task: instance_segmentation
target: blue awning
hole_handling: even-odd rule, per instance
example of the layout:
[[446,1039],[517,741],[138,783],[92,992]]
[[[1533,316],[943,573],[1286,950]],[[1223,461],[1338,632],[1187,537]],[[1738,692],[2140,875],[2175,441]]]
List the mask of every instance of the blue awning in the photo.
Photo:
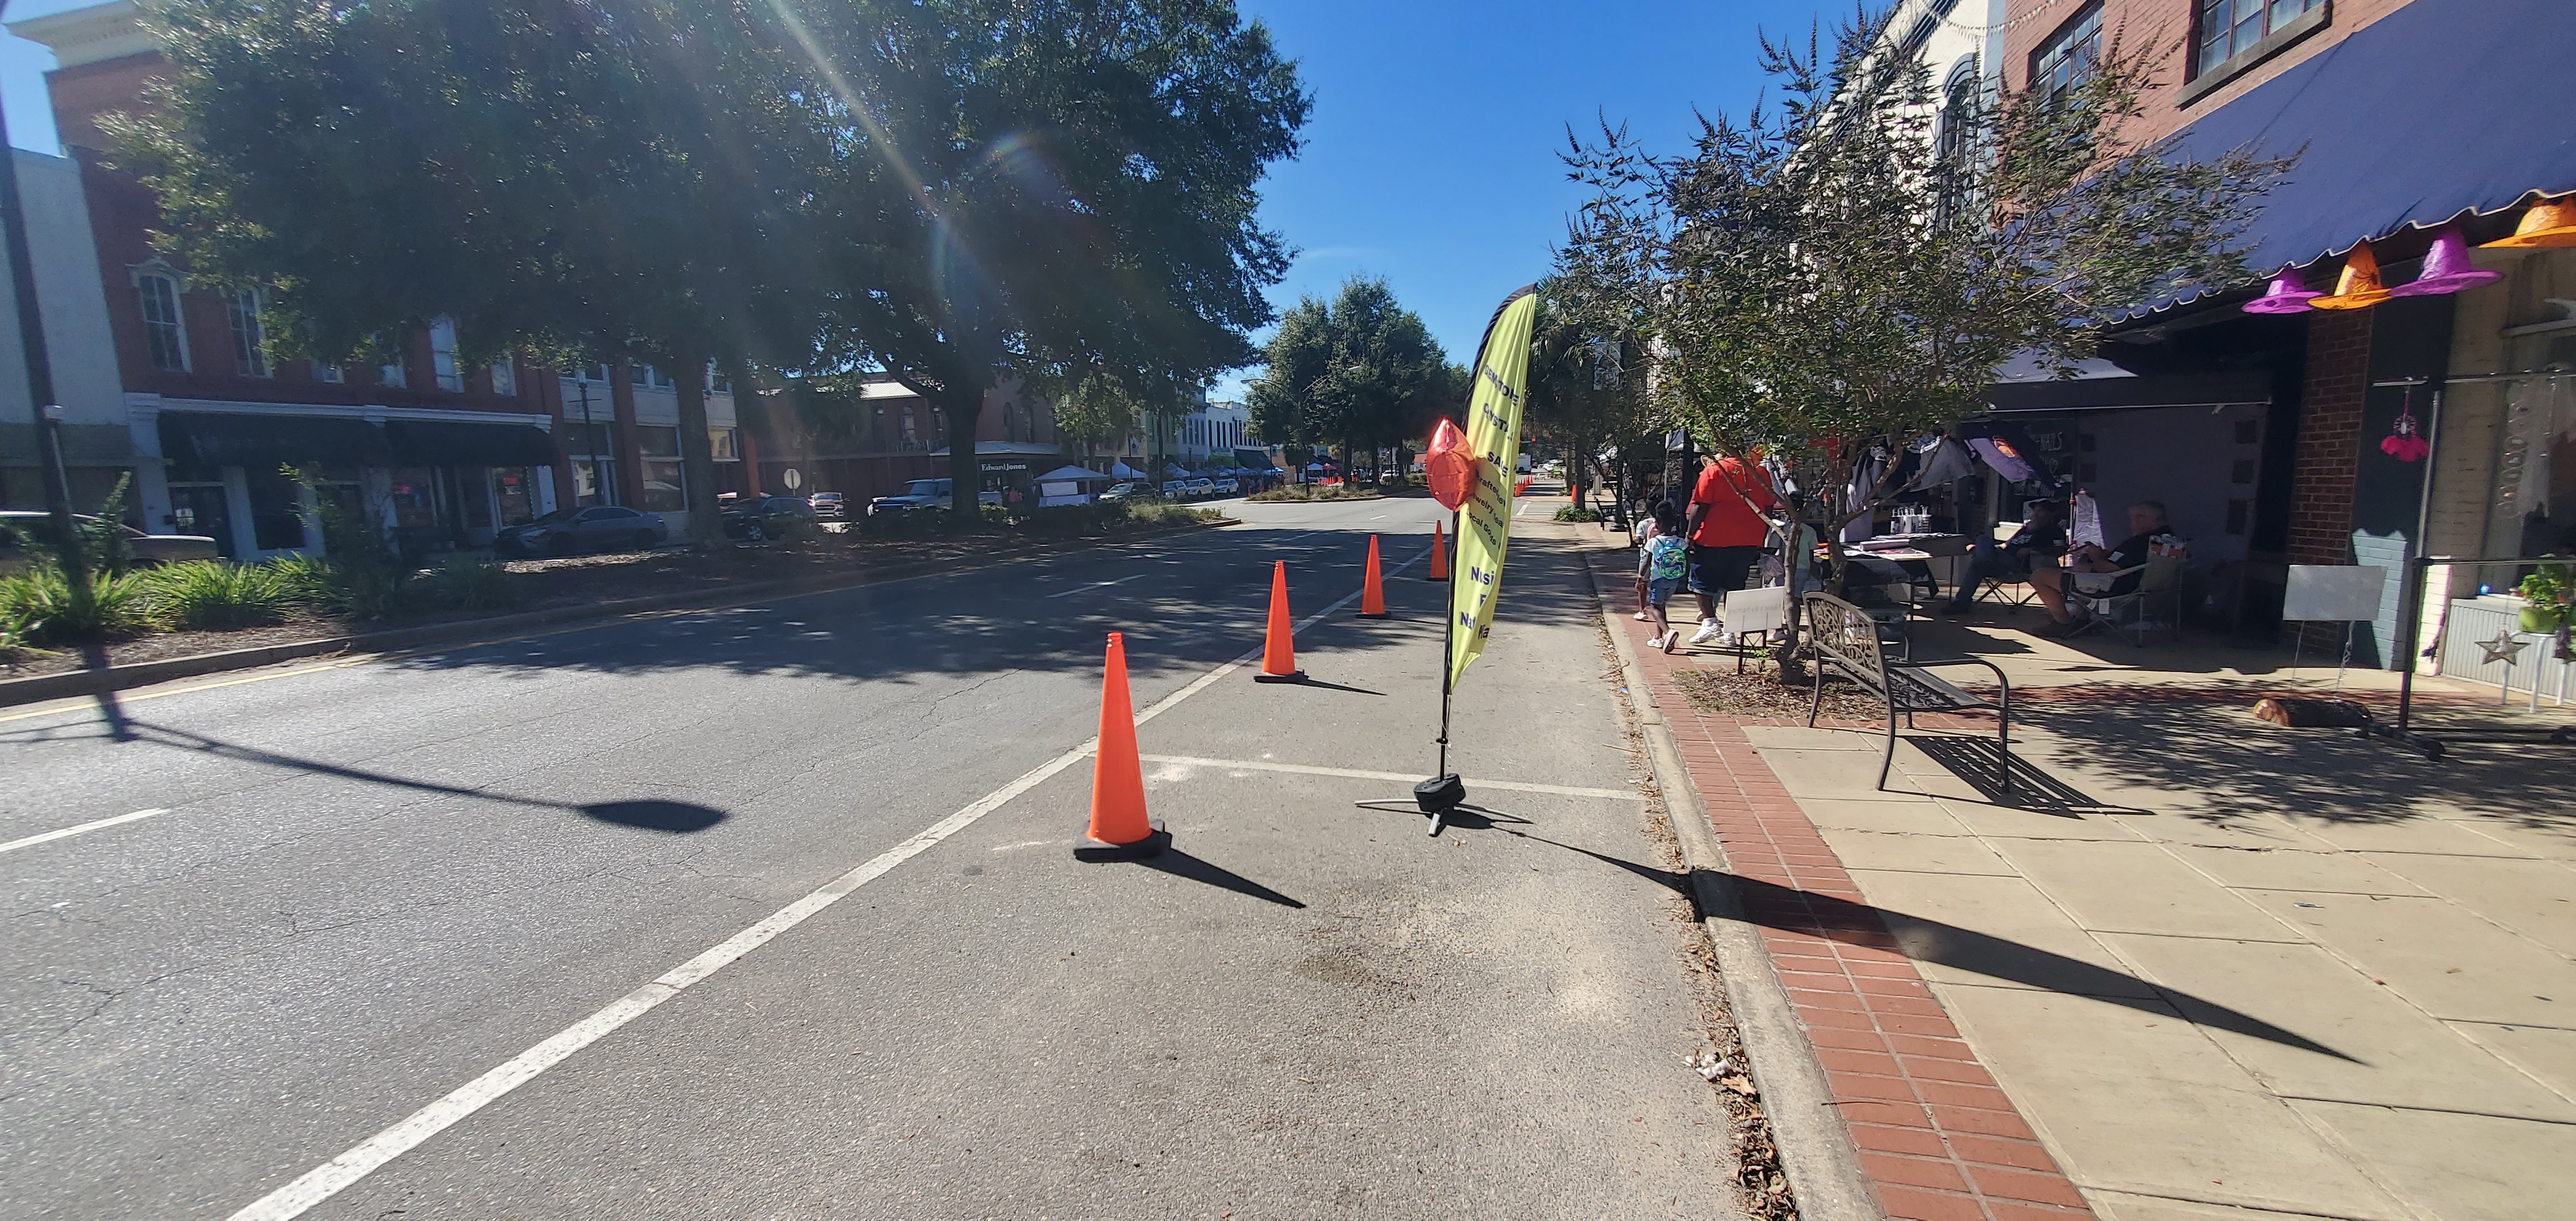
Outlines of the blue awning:
[[[2175,136],[2181,154],[2205,161],[2242,146],[2274,157],[2306,149],[2289,176],[2266,196],[2240,241],[2250,269],[2265,278],[2284,265],[2306,267],[2407,228],[2431,229],[2464,216],[2499,212],[2541,194],[2576,191],[2576,123],[2569,98],[2570,64],[2576,64],[2576,12],[2566,0],[2415,0],[2196,121]],[[2199,291],[2160,308],[2207,295]]]

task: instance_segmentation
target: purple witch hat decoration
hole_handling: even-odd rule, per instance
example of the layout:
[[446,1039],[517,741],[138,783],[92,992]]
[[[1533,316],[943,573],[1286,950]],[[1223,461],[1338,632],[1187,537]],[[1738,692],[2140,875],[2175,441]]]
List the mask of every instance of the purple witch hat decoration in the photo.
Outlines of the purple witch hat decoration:
[[2305,289],[2303,281],[2294,268],[2284,267],[2271,281],[2265,293],[2242,307],[2244,312],[2259,314],[2284,314],[2309,311],[2313,308],[2308,302],[2324,294]]
[[2413,296],[2449,294],[2495,282],[2503,278],[2500,272],[2475,268],[2471,263],[2463,237],[2455,226],[2447,226],[2438,231],[2424,262],[2421,274],[2412,282],[2390,290],[2393,296]]

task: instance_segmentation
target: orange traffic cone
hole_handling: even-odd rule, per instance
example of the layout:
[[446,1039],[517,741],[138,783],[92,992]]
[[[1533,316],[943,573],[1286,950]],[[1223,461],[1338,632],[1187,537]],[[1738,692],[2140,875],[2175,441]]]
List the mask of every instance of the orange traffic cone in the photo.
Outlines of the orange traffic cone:
[[1450,578],[1448,552],[1441,525],[1435,520],[1434,540],[1430,555],[1426,579],[1435,582],[1447,582]]
[[1079,859],[1128,859],[1157,855],[1171,839],[1160,824],[1147,816],[1123,645],[1123,633],[1108,633],[1105,678],[1099,724],[1089,830],[1086,840],[1074,848]]
[[1378,537],[1373,534],[1370,538],[1359,616],[1367,618],[1388,618],[1383,595]]
[[1304,672],[1296,668],[1293,647],[1293,625],[1290,617],[1284,560],[1275,563],[1262,671],[1255,675],[1255,681],[1270,683],[1301,682],[1305,677]]

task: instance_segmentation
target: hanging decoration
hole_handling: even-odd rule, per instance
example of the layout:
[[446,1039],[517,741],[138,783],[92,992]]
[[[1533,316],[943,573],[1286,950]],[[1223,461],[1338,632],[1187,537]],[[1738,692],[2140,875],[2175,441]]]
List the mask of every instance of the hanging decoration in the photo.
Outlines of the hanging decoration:
[[2464,240],[2456,226],[2446,226],[2437,232],[2420,274],[2414,281],[2391,290],[2391,296],[2402,297],[2450,294],[2496,282],[2504,278],[2501,272],[2476,268],[2471,262]]
[[2304,281],[2293,267],[2284,267],[2271,281],[2264,294],[2242,306],[2244,312],[2256,314],[2287,314],[2309,311],[2312,307],[2310,303],[2323,294],[2305,288]]
[[2313,309],[2359,309],[2377,305],[2394,295],[2383,286],[2376,258],[2369,243],[2365,241],[2355,246],[2348,256],[2333,294],[2319,297],[2308,303]]
[[2413,414],[2411,405],[2413,386],[2406,388],[2400,416],[2394,422],[2391,436],[2383,439],[2380,446],[2384,453],[2402,462],[2414,462],[2422,460],[2430,451],[2430,442],[2420,434],[2420,426]]
[[2576,246],[2576,195],[2538,201],[2526,211],[2512,236],[2483,244],[2482,248],[2525,249],[2558,248]]

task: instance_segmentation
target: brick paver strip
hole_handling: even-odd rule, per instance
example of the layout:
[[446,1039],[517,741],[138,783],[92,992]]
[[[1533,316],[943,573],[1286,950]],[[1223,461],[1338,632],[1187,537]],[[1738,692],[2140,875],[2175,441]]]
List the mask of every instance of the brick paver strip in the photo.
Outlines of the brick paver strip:
[[[1886,1215],[1908,1221],[2073,1221],[2093,1214],[2005,1094],[1999,1089],[1830,847],[1742,731],[1747,724],[1803,725],[1803,718],[1746,718],[1701,711],[1678,687],[1673,673],[1693,666],[1689,655],[1666,655],[1647,646],[1650,628],[1619,615],[1741,887],[1746,915],[1756,923],[1828,1082]],[[1993,732],[1991,720],[1917,717],[1918,726]],[[1878,723],[1840,722],[1841,727],[1879,731]]]

